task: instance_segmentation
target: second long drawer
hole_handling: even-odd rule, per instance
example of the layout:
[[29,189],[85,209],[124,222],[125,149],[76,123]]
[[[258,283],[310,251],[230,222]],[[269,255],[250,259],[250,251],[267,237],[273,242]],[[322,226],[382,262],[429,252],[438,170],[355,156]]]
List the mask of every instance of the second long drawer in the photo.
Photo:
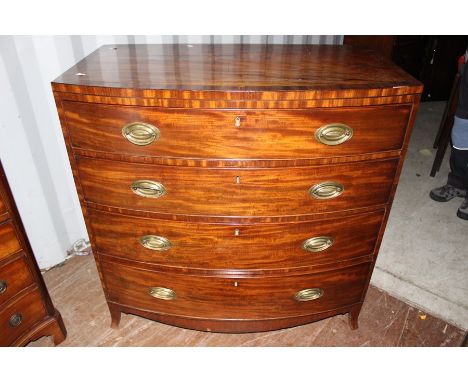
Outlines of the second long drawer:
[[383,210],[336,219],[336,218],[305,222],[281,224],[260,224],[238,225],[199,223],[142,218],[103,212],[90,209],[89,214],[98,252],[129,259],[169,266],[211,269],[274,269],[317,265],[350,259],[372,254],[383,217]]
[[322,212],[330,212],[382,204],[387,203],[399,159],[394,159],[339,165],[283,168],[235,169],[203,168],[175,166],[162,166],[130,163],[83,157],[77,157],[78,170],[86,200],[100,204],[116,207],[172,214],[181,214],[227,216],[257,216],[298,215]]

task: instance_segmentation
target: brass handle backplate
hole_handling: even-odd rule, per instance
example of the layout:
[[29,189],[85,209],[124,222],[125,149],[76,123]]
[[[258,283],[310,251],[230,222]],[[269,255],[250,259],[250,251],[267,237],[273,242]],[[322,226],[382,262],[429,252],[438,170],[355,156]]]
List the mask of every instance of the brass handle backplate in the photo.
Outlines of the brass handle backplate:
[[122,135],[131,143],[135,145],[143,146],[151,144],[153,142],[158,140],[160,136],[160,132],[158,128],[152,125],[146,123],[140,122],[134,122],[124,126],[122,129]]
[[308,288],[310,289],[306,289],[299,291],[294,295],[294,299],[298,301],[308,301],[317,299],[323,296],[324,292],[323,289],[319,288]]
[[166,189],[161,183],[149,180],[138,180],[133,182],[131,186],[131,190],[136,194],[143,197],[152,198],[158,198],[166,194]]
[[340,123],[331,123],[333,124],[328,124],[321,127],[315,132],[315,136],[318,141],[326,145],[332,146],[341,144],[351,139],[353,135],[353,130],[350,126]]
[[152,235],[145,235],[140,238],[139,241],[141,245],[148,249],[156,251],[165,251],[170,249],[172,245],[170,241],[166,238],[160,236]]
[[319,199],[331,199],[337,197],[343,193],[344,189],[343,185],[332,181],[328,181],[317,184],[313,186],[309,189],[309,195],[314,198]]
[[320,252],[325,250],[333,245],[334,241],[332,237],[325,236],[321,236],[317,237],[309,238],[302,243],[302,248],[307,251],[312,252]]
[[22,315],[19,313],[15,313],[17,314],[12,315],[9,320],[9,326],[12,327],[17,327],[21,324],[22,320]]
[[0,280],[0,294],[3,294],[6,290],[8,285],[6,281],[4,280]]
[[167,288],[161,287],[151,287],[148,291],[148,292],[152,297],[164,300],[172,300],[176,299],[176,293],[172,290]]

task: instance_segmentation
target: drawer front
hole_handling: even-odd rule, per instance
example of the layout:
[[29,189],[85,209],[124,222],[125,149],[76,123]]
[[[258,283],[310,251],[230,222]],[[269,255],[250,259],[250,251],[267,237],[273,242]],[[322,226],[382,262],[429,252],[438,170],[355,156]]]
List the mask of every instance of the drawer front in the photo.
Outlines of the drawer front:
[[[123,162],[93,159],[85,157],[77,157],[78,167],[85,197],[89,201],[110,206],[174,214],[214,215],[231,216],[255,216],[294,215],[343,210],[386,203],[391,190],[398,160],[394,159],[376,162],[367,162],[348,165],[262,169],[220,169],[134,164]],[[344,188],[341,193],[335,192],[330,199],[318,199],[310,195],[311,187],[331,181]],[[150,189],[154,186],[158,190],[151,189],[152,197],[141,196],[142,190]],[[151,180],[152,186],[145,183],[134,183],[142,180]]]
[[[369,107],[330,108],[294,110],[221,110],[171,109],[64,102],[66,120],[73,147],[134,155],[165,157],[218,158],[256,159],[261,158],[315,158],[327,156],[342,156],[401,149],[411,109],[411,105],[396,105]],[[351,138],[343,143],[331,146],[318,141],[315,135],[319,128],[331,124],[343,124],[352,128],[352,136],[346,134],[343,139]],[[133,125],[126,128],[128,139],[124,137],[122,130],[125,126],[135,122],[140,122],[148,125]],[[338,130],[328,129],[328,134],[336,134]]]
[[19,241],[16,235],[15,228],[11,222],[6,222],[0,225],[0,260],[1,260],[16,252],[20,250],[21,248]]
[[107,213],[89,209],[89,215],[97,249],[101,253],[139,261],[171,266],[211,269],[265,269],[299,267],[328,263],[372,254],[383,216],[383,211],[351,216],[341,219],[330,219],[311,222],[282,224],[261,224],[237,226],[223,224],[191,223],[176,221],[143,218]]
[[[121,265],[104,260],[101,264],[110,301],[125,305],[160,313],[171,314],[182,316],[227,319],[261,319],[299,316],[321,312],[360,302],[365,286],[370,264],[362,264],[344,269],[324,273],[293,276],[246,278],[237,279],[229,278],[193,276],[154,272]],[[319,297],[308,301],[298,301],[295,296],[302,291],[301,297]]]
[[8,346],[16,339],[46,317],[47,313],[43,304],[39,290],[34,290],[16,301],[12,304],[10,304],[0,312],[0,346]]
[[2,200],[2,196],[0,193],[0,217],[8,212],[7,211],[7,210],[5,202]]
[[0,268],[0,304],[2,304],[28,286],[33,284],[33,277],[24,257],[23,255],[21,257],[1,267]]

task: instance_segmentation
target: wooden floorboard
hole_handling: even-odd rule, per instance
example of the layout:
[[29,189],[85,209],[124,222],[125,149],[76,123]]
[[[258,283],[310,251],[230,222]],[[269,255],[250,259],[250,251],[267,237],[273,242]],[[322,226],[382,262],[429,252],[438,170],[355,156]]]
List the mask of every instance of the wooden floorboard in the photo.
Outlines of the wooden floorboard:
[[[461,346],[466,335],[464,331],[416,309],[378,289],[371,286],[367,295],[360,317],[360,328],[354,332],[349,329],[346,316],[338,316],[310,324],[288,329],[261,333],[233,334],[207,333],[173,327],[155,322],[136,316],[123,314],[119,330],[110,329],[110,316],[92,256],[75,256],[61,266],[51,269],[43,275],[54,303],[63,316],[68,332],[68,338],[59,346],[248,346]],[[52,339],[45,337],[29,344],[29,346],[53,346]]]

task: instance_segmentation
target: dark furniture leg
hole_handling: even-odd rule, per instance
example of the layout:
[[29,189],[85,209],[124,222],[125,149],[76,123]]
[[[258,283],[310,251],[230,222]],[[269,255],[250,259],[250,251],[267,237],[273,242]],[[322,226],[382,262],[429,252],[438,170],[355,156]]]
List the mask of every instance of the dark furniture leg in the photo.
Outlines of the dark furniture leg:
[[118,305],[110,304],[108,304],[110,312],[111,318],[111,325],[110,325],[112,329],[118,329],[120,323],[121,317],[121,311]]
[[56,312],[55,318],[56,318],[55,322],[52,326],[51,330],[53,338],[54,345],[58,345],[64,341],[66,337],[67,333],[63,320],[60,314],[61,313]]
[[348,319],[349,325],[352,330],[357,330],[358,328],[358,319],[362,306],[362,304],[360,304],[353,306],[353,307],[348,314]]

